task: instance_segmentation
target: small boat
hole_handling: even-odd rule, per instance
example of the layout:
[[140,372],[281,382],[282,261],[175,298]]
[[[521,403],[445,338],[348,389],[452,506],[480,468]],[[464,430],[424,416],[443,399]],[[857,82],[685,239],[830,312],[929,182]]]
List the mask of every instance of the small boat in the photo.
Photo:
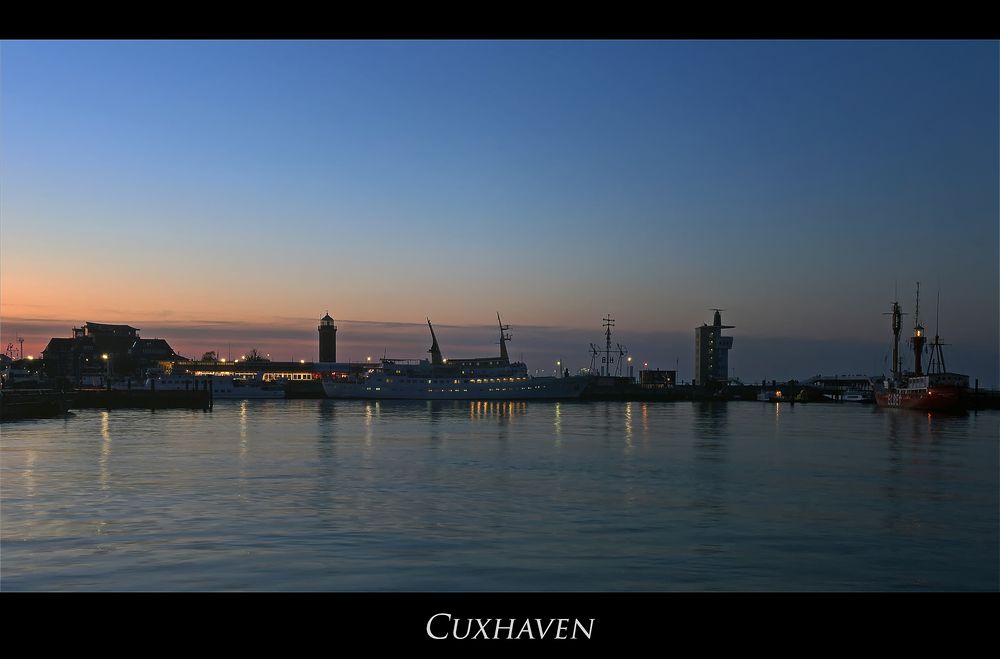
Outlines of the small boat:
[[827,393],[823,395],[827,398],[839,402],[874,403],[875,399],[872,391],[857,389],[848,389],[838,393]]
[[30,388],[37,389],[42,388],[42,382],[38,374],[27,369],[22,366],[16,366],[12,363],[4,367],[0,373],[0,387],[7,388]]
[[793,398],[787,395],[780,389],[769,388],[760,391],[757,396],[757,400],[761,402],[771,402],[775,403],[786,402],[792,402]]

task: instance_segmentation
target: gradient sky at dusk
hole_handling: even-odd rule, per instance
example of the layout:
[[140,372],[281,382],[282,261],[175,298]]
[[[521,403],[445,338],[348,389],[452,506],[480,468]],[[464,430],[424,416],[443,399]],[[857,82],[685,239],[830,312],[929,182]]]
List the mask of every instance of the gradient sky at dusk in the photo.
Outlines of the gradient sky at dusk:
[[996,386],[998,354],[998,151],[998,46],[996,42],[26,42],[0,43],[0,278],[0,333],[4,348],[20,332],[30,354],[85,321],[132,323],[147,337],[163,336],[182,354],[256,347],[282,358],[316,358],[315,322],[327,311],[340,322],[340,357],[416,356],[428,347],[425,316],[440,324],[442,347],[457,357],[492,353],[496,311],[516,328],[511,350],[534,370],[561,358],[574,368],[589,365],[588,343],[602,341],[601,317],[610,312],[617,320],[616,335],[638,358],[692,377],[695,326],[711,321],[711,307],[721,307],[736,339],[730,362],[743,379],[803,377],[819,372],[880,372],[889,337],[888,309],[896,283],[904,310],[912,315],[914,282],[921,281],[921,317],[933,332],[934,297],[941,288],[941,333],[951,345],[949,366]]

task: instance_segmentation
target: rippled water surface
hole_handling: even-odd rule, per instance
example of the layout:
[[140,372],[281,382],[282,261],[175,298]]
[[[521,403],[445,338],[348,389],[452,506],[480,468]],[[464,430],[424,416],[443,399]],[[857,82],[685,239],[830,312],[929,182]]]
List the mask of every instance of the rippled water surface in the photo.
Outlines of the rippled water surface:
[[849,405],[774,405],[755,403],[450,403],[283,400],[216,403],[215,411],[82,410],[66,418],[6,423],[1,428],[0,586],[4,590],[246,590],[403,591],[998,590],[998,412],[949,416]]

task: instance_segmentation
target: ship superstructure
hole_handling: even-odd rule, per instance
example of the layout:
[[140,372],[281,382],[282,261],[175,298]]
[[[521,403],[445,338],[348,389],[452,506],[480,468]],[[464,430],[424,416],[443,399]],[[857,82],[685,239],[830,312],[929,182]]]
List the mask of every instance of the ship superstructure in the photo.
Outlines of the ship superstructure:
[[506,344],[511,339],[510,326],[503,324],[498,313],[500,344],[500,355],[492,357],[448,359],[444,357],[431,321],[427,319],[432,341],[429,360],[385,359],[348,378],[324,379],[323,385],[328,398],[380,399],[457,400],[578,399],[587,383],[586,379],[577,377],[531,377],[524,362],[510,362]]

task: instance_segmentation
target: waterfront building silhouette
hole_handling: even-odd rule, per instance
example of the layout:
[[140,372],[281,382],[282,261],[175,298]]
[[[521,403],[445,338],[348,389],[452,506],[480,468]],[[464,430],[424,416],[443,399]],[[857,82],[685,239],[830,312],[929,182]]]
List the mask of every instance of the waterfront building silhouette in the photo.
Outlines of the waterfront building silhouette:
[[733,340],[732,336],[722,337],[722,330],[735,327],[723,325],[721,319],[721,309],[715,309],[713,325],[703,325],[695,329],[695,383],[700,385],[712,382],[728,382],[728,351],[732,348]]

